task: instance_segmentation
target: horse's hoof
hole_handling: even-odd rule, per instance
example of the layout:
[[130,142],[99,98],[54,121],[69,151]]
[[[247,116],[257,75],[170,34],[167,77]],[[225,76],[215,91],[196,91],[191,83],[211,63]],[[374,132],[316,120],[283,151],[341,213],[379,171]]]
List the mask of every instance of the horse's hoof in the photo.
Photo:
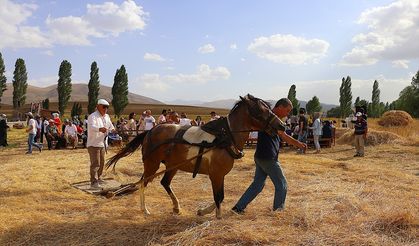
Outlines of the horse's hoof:
[[200,216],[204,216],[205,215],[203,210],[201,209],[200,209],[197,211],[197,215]]
[[149,209],[146,209],[142,211],[144,215],[150,215],[151,213],[147,210]]

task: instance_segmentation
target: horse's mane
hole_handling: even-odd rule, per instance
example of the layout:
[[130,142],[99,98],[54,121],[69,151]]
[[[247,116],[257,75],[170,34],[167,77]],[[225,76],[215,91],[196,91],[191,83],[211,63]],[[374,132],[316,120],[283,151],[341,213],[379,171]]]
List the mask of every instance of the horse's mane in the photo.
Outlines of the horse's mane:
[[259,98],[253,96],[249,94],[244,97],[240,97],[240,100],[236,101],[235,105],[233,107],[230,111],[230,114],[234,112],[241,104],[245,103],[245,101],[243,100],[249,99],[253,101],[259,100],[266,104],[269,108],[271,108],[271,104],[270,103]]

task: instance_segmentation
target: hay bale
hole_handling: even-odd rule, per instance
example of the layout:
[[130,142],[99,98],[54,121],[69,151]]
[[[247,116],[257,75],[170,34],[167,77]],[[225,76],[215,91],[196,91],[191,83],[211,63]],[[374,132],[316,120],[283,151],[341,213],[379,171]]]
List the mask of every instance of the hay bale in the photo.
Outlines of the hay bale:
[[413,119],[410,115],[410,114],[404,111],[398,110],[392,110],[384,113],[380,119],[379,118],[378,124],[385,127],[400,126],[407,126],[412,123],[413,123]]
[[[368,129],[367,139],[365,143],[368,146],[373,146],[381,144],[399,143],[403,143],[403,138],[400,136],[396,134],[390,132],[384,131],[379,131],[372,129]],[[354,142],[354,132],[352,131],[348,131],[339,138],[336,142],[339,144],[347,144],[352,145]]]

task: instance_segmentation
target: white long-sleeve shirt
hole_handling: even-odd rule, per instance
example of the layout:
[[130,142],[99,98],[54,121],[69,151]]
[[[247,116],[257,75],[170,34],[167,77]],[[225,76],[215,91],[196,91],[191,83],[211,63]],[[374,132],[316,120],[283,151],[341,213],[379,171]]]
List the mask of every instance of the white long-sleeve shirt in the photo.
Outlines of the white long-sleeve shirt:
[[[113,130],[115,129],[112,123],[108,114],[105,114],[103,117],[97,110],[88,116],[88,130],[87,147],[105,147],[105,143],[107,146],[107,138],[104,142],[105,137],[108,132]],[[101,128],[103,127],[107,128],[107,133],[103,133],[99,131],[99,128]]]

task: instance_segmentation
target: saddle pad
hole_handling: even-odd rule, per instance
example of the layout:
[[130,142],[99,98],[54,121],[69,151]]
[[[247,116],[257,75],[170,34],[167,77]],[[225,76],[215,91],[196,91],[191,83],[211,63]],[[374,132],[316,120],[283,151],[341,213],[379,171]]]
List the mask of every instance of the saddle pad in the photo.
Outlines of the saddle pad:
[[195,126],[192,126],[184,133],[183,138],[185,141],[191,144],[197,144],[201,143],[205,141],[208,143],[212,143],[215,139],[216,138],[215,136],[204,131],[199,127]]

